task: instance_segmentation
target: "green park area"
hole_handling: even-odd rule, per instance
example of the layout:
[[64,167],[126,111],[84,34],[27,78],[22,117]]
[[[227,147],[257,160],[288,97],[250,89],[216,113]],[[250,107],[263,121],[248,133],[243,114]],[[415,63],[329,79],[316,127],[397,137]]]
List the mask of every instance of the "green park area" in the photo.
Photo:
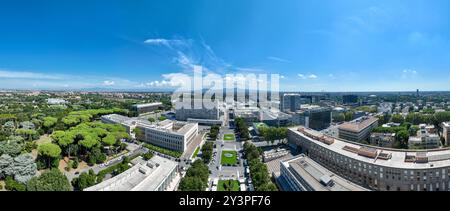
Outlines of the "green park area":
[[217,190],[220,191],[240,191],[240,186],[239,181],[235,180],[221,180],[218,182],[218,186]]
[[235,135],[233,134],[224,134],[223,140],[224,139],[226,141],[235,141],[236,139]]
[[258,129],[263,128],[261,127],[266,127],[267,129],[268,125],[266,124],[261,122],[259,123],[255,123],[254,126]]
[[237,152],[235,151],[222,151],[221,158],[221,164],[224,165],[233,165],[237,164]]
[[197,157],[200,150],[200,147],[197,147],[196,150],[195,150],[193,155],[192,158],[196,158]]

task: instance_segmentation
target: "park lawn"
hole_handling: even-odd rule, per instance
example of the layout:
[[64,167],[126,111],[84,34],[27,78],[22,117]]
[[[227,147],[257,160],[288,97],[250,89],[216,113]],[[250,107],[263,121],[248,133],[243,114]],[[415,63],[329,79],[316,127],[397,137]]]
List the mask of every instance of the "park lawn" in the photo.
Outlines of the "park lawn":
[[[219,180],[217,188],[218,191],[240,191],[240,185],[238,180]],[[227,181],[231,181],[231,187],[225,188],[225,184],[229,182]]]
[[[231,165],[237,164],[237,152],[235,151],[222,151],[221,158],[221,164],[224,165],[228,164]],[[232,156],[230,157],[224,156],[227,154],[231,154]]]
[[196,158],[199,152],[200,148],[201,147],[197,147],[192,157],[192,158]]
[[223,140],[224,139],[226,141],[235,141],[236,139],[235,135],[233,134],[224,134]]

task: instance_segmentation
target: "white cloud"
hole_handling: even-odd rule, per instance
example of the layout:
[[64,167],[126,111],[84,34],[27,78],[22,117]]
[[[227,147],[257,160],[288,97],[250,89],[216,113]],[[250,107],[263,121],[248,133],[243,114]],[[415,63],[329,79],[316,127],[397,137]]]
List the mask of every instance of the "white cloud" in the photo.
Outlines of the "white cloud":
[[163,45],[169,47],[176,45],[185,45],[186,43],[185,41],[178,39],[169,39],[159,38],[156,38],[152,39],[148,39],[144,41],[144,44],[155,45]]
[[175,61],[178,65],[187,70],[193,70],[195,65],[198,64],[192,58],[188,56],[184,53],[182,51],[178,51],[177,54],[178,56],[174,58]]
[[[187,39],[173,39],[156,38],[152,39],[148,39],[144,41],[144,44],[155,46],[161,46],[165,47],[167,51],[161,51],[169,54],[167,56],[172,58],[172,62],[183,68],[183,71],[188,72],[192,71],[195,65],[201,66],[197,58],[196,54],[198,49],[193,49],[199,46],[195,46],[193,40]],[[201,52],[206,52],[209,58],[215,56],[212,51],[210,47],[206,45],[201,45]]]
[[[168,57],[171,57],[173,63],[182,68],[182,72],[189,74],[191,74],[195,66],[199,66],[202,67],[205,73],[216,73],[231,72],[231,71],[248,73],[251,72],[267,72],[267,70],[256,67],[239,67],[226,62],[221,58],[217,56],[212,47],[207,44],[204,40],[195,41],[191,39],[186,39],[182,38],[176,39],[171,39],[157,38],[155,39],[149,39],[144,41],[145,44],[157,46],[163,46],[167,48]],[[288,62],[288,60],[284,60],[280,58],[274,57],[271,59],[276,59],[280,61]]]
[[257,72],[266,72],[265,70],[260,68],[244,67],[235,67],[236,70],[246,73]]
[[310,79],[316,79],[319,77],[313,74],[312,74],[307,77]]
[[414,78],[418,75],[418,72],[415,70],[407,69],[405,69],[402,71],[401,78],[405,79],[409,79]]
[[0,78],[17,79],[44,79],[57,80],[62,78],[63,77],[59,76],[49,74],[33,72],[21,71],[14,71],[4,70],[0,70]]
[[107,81],[103,81],[103,85],[106,86],[114,86],[115,85],[115,81],[111,81],[105,80]]
[[149,87],[161,87],[170,88],[184,86],[190,83],[190,80],[189,76],[183,73],[172,73],[168,74],[164,74],[161,76],[165,79],[159,81],[157,80],[146,83],[145,85]]
[[286,59],[281,58],[273,56],[269,56],[269,57],[266,58],[273,61],[275,61],[285,63],[290,63],[292,62]]
[[311,80],[318,79],[318,76],[314,74],[306,75],[302,74],[298,74],[298,77],[303,80],[309,79]]

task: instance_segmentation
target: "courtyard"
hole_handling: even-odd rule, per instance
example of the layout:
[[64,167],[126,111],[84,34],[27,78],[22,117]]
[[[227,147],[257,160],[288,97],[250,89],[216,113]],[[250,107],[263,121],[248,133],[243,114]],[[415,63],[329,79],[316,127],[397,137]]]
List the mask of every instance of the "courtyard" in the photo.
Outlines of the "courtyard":
[[240,191],[240,185],[238,180],[219,180],[217,188],[218,191]]
[[224,165],[233,165],[237,164],[237,152],[235,151],[231,151],[223,150],[221,156],[221,164]]
[[224,134],[223,140],[226,141],[235,141],[236,139],[235,135],[233,134]]

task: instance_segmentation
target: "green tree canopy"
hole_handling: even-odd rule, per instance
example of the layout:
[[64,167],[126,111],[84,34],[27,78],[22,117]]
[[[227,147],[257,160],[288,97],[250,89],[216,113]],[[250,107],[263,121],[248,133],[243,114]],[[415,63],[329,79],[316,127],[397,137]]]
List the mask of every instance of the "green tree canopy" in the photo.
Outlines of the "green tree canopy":
[[50,128],[56,125],[56,124],[58,120],[57,118],[51,117],[46,117],[42,120],[44,120],[43,125],[46,128]]
[[392,114],[391,121],[395,123],[400,123],[400,124],[404,122],[405,120],[403,116],[399,114],[394,114],[393,116]]
[[4,141],[0,142],[0,155],[5,154],[7,154],[13,156],[20,154],[23,149],[23,145],[20,141],[14,140],[6,140],[8,141]]
[[88,173],[85,172],[81,173],[79,177],[72,180],[72,184],[75,189],[80,191],[84,189],[92,186],[96,184],[96,180],[97,176],[95,174],[91,169]]
[[39,155],[45,156],[48,157],[55,158],[59,156],[60,156],[61,152],[61,148],[57,145],[52,143],[43,143],[45,144],[41,144],[38,148]]
[[72,190],[72,188],[67,177],[63,174],[57,169],[52,169],[52,170],[44,172],[43,174],[38,177],[35,177],[28,181],[27,186],[27,190],[30,191],[68,191]]
[[112,135],[108,135],[102,139],[102,141],[105,145],[110,146],[114,145],[117,141],[116,137]]

